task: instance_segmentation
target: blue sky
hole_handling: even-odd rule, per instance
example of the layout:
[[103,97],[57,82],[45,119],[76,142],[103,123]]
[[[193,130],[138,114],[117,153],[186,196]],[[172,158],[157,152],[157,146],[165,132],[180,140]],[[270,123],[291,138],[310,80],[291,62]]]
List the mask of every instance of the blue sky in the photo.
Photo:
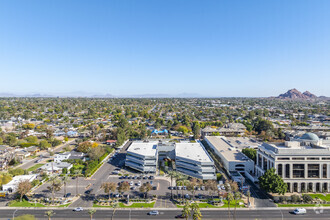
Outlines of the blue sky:
[[314,0],[268,0],[195,1],[191,0],[110,0],[95,0],[91,1],[75,0],[1,0],[0,5],[0,93],[4,92],[20,94],[29,93],[62,94],[76,93],[97,94],[109,93],[115,95],[197,93],[204,96],[246,96],[259,97],[276,95],[294,87],[302,91],[308,90],[317,95],[330,95],[330,1]]

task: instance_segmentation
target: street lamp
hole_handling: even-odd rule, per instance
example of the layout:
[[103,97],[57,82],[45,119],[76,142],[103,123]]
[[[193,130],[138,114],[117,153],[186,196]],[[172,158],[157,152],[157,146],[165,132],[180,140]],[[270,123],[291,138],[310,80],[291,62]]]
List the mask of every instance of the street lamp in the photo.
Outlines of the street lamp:
[[13,213],[13,218],[12,219],[14,220],[15,218],[15,214],[18,210],[17,208]]

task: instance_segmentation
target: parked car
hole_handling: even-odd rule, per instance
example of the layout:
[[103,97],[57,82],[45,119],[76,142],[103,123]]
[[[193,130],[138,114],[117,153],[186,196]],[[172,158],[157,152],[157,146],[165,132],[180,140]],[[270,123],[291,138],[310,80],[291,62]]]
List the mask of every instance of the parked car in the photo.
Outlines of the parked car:
[[139,181],[135,184],[138,186],[141,186],[141,181]]
[[129,185],[132,186],[134,185],[134,182],[132,180]]
[[201,186],[201,190],[205,191],[205,186]]
[[154,176],[150,176],[149,179],[152,180],[154,179]]
[[74,208],[73,211],[78,212],[85,210],[81,207],[76,207],[78,208]]
[[175,218],[184,219],[186,217],[182,214],[175,216]]
[[159,211],[151,211],[146,214],[150,215],[159,215]]
[[117,170],[113,171],[112,170],[112,174],[119,174],[119,171],[115,171]]
[[183,196],[187,199],[191,199],[190,198],[189,194],[185,194],[185,196]]
[[305,208],[297,208],[292,212],[296,215],[302,215],[307,213],[307,212]]
[[85,193],[86,194],[90,194],[92,190],[93,189],[88,189],[90,190],[86,190]]

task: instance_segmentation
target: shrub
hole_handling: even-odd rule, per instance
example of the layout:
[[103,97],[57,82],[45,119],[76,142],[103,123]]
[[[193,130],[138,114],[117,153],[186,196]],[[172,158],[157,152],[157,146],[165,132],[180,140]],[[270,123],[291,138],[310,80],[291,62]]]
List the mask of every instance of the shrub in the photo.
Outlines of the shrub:
[[300,196],[296,195],[292,195],[291,197],[291,201],[294,203],[300,202],[301,198],[300,200]]
[[306,203],[310,203],[313,199],[310,195],[306,194],[305,193],[302,197],[302,198],[305,204]]

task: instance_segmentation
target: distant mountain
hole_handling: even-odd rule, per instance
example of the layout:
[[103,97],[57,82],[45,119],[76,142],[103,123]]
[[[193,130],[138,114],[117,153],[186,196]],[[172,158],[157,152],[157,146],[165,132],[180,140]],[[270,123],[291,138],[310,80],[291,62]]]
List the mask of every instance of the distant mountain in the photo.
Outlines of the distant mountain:
[[294,89],[296,88],[288,90],[286,93],[282,94],[281,94],[276,98],[285,99],[314,99],[318,98],[317,96],[313,94],[308,91],[306,91],[303,93],[302,93],[296,89]]
[[304,95],[308,97],[309,98],[313,98],[311,99],[319,98],[317,96],[313,94],[308,91],[306,91],[302,94]]

